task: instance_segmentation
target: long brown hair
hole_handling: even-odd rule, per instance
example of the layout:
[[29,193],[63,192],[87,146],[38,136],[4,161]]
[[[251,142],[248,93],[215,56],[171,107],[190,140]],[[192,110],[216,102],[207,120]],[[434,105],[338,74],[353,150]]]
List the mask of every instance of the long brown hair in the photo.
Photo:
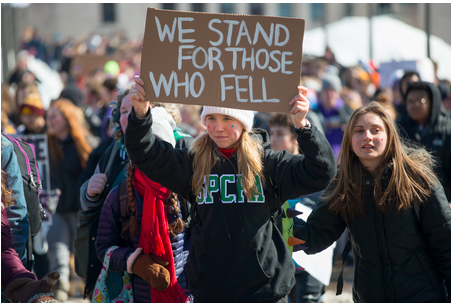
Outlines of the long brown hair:
[[2,201],[3,203],[5,208],[10,205],[15,203],[15,199],[14,201],[12,190],[7,185],[7,174],[5,171],[1,170],[1,191]]
[[[340,151],[338,157],[338,176],[333,180],[332,186],[323,193],[322,198],[329,205],[329,209],[337,213],[346,212],[341,214],[345,219],[354,217],[354,212],[364,215],[363,202],[361,193],[362,173],[362,166],[358,158],[352,149],[352,135],[356,121],[364,114],[371,113],[378,116],[384,123],[388,138],[386,147],[382,155],[382,160],[378,168],[374,171],[373,176],[375,180],[374,195],[377,207],[385,214],[393,204],[398,211],[410,208],[415,200],[422,202],[431,194],[431,187],[437,184],[437,178],[432,170],[434,164],[434,160],[429,153],[422,148],[416,148],[410,143],[405,144],[398,134],[394,121],[383,106],[374,101],[355,110],[347,123]],[[389,166],[391,170],[389,183],[385,190],[382,190],[381,179],[384,172]]]
[[[242,178],[242,187],[247,198],[250,198],[257,193],[256,180],[256,174],[264,182],[262,158],[264,153],[263,146],[244,129],[240,137],[237,149],[237,156],[238,170]],[[216,146],[206,131],[196,138],[193,142],[190,149],[190,153],[194,154],[193,167],[192,191],[196,197],[202,189],[205,176],[209,176],[212,169],[220,159],[215,150]]]
[[[79,158],[80,158],[81,166],[84,167],[93,148],[88,143],[86,137],[88,133],[83,124],[83,116],[82,111],[67,99],[58,99],[51,104],[51,107],[59,110],[67,121],[69,126],[69,132],[75,144]],[[58,142],[57,137],[47,133],[50,157],[55,161],[60,162],[64,159],[64,154]]]
[[[129,231],[132,236],[136,236],[139,232],[139,227],[135,215],[136,209],[136,205],[134,199],[134,192],[133,177],[135,168],[130,161],[127,172],[128,205],[127,210],[129,215],[130,215],[128,223],[123,229],[121,233],[122,235]],[[172,192],[170,198],[165,201],[165,209],[167,213],[173,214],[177,216],[175,222],[169,225],[169,233],[174,236],[180,232],[184,230],[184,225],[180,217],[180,212],[178,204],[177,196],[178,195]],[[148,221],[143,218],[142,221]]]

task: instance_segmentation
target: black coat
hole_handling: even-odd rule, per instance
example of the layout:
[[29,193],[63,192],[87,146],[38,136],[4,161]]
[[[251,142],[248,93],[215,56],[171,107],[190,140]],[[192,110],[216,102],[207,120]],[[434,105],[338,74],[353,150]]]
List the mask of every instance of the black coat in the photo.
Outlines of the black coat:
[[411,119],[406,112],[397,122],[404,130],[409,139],[423,145],[428,151],[432,153],[439,163],[439,165],[435,170],[444,188],[448,201],[451,202],[451,119],[443,110],[441,97],[439,89],[431,83],[425,83],[431,91],[432,106],[431,115],[421,131],[417,123]]
[[[440,184],[433,192],[426,202],[420,205],[420,221],[416,216],[413,208],[400,212],[393,210],[384,215],[376,206],[373,194],[374,182],[370,174],[365,169],[362,184],[362,192],[366,217],[358,214],[346,224],[341,216],[328,209],[325,203],[321,201],[309,217],[305,227],[295,234],[298,238],[305,240],[306,253],[311,254],[317,253],[325,249],[340,237],[346,227],[348,228],[354,260],[354,270],[353,297],[354,302],[404,302],[409,303],[420,302],[445,302],[447,295],[443,282],[444,279],[450,298],[451,268],[451,212],[443,189]],[[383,188],[387,185],[388,179],[383,176]],[[304,221],[294,218],[297,224],[303,225]]]
[[[211,171],[210,182],[206,184],[208,190],[196,198],[191,189],[193,171],[192,160],[194,156],[186,150],[173,149],[172,145],[155,138],[152,133],[153,119],[149,112],[143,121],[135,116],[134,107],[129,116],[125,139],[125,144],[132,162],[150,179],[157,182],[192,202],[197,213],[193,214],[196,224],[191,231],[191,248],[190,255],[186,268],[190,291],[198,302],[275,302],[287,295],[295,283],[294,276],[295,267],[282,236],[271,220],[269,206],[278,197],[279,202],[283,203],[289,198],[294,198],[324,189],[334,176],[336,171],[336,165],[332,150],[326,138],[314,127],[307,131],[297,132],[299,145],[304,155],[293,155],[285,151],[276,152],[266,149],[263,158],[266,185],[270,178],[278,189],[276,198],[274,192],[268,192],[269,188],[258,181],[258,194],[249,200],[243,195],[238,179],[237,154],[228,159],[220,157]],[[262,135],[265,146],[269,137],[264,131]]]
[[68,138],[62,141],[59,140],[59,144],[63,151],[64,157],[62,161],[55,160],[51,157],[49,158],[50,178],[51,189],[55,189],[57,188],[61,190],[56,212],[63,213],[77,213],[80,207],[78,180],[83,168],[82,168],[75,144],[70,135]]

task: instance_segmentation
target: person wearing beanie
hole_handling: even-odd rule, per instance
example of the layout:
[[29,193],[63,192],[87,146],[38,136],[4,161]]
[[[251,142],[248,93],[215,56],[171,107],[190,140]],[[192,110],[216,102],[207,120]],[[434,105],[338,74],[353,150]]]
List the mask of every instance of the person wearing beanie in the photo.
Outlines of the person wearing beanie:
[[[187,287],[183,268],[189,255],[189,240],[185,238],[188,231],[184,226],[180,212],[180,203],[177,195],[147,177],[130,162],[128,168],[126,181],[120,182],[128,184],[128,223],[122,226],[119,195],[122,185],[114,187],[107,197],[101,211],[97,238],[95,244],[98,258],[103,262],[106,251],[113,246],[122,247],[113,251],[110,260],[110,269],[118,271],[126,271],[137,276],[131,278],[134,292],[134,302],[145,303],[184,303],[190,300],[191,296],[184,291]],[[173,131],[175,123],[171,115],[163,107],[157,107],[152,110],[154,125],[150,130],[154,137],[173,147],[176,143]],[[127,233],[129,242],[125,245],[124,238]],[[99,298],[99,292],[95,291],[93,298]],[[127,228],[125,232],[122,228]]]
[[322,80],[322,86],[319,98],[318,105],[315,110],[323,124],[326,137],[330,144],[335,155],[337,154],[341,146],[343,135],[343,127],[347,122],[353,110],[347,105],[343,101],[340,96],[342,89],[341,79],[335,74],[326,73]]
[[39,93],[35,92],[30,92],[24,99],[23,103],[19,107],[19,116],[22,124],[17,129],[17,135],[36,134],[43,134],[46,132],[45,111],[43,107]]
[[82,91],[79,89],[74,81],[69,81],[66,85],[64,89],[62,91],[59,97],[60,98],[65,98],[70,100],[73,104],[79,108],[83,107],[83,101],[84,97]]
[[191,220],[191,249],[188,261],[185,267],[189,284],[189,290],[194,297],[194,302],[287,302],[287,296],[295,283],[294,274],[295,267],[287,246],[275,222],[283,203],[287,200],[325,189],[336,174],[335,159],[327,139],[305,118],[311,105],[306,97],[307,88],[300,86],[296,89],[300,92],[288,103],[293,106],[290,112],[302,154],[293,155],[286,151],[275,152],[263,148],[269,144],[268,133],[253,128],[253,111],[207,106],[202,107],[201,120],[208,130],[196,138],[189,150],[180,150],[154,136],[155,117],[151,111],[150,102],[144,100],[143,80],[137,76],[129,94],[133,107],[129,116],[125,136],[125,144],[132,163],[149,179],[178,194],[192,203]]

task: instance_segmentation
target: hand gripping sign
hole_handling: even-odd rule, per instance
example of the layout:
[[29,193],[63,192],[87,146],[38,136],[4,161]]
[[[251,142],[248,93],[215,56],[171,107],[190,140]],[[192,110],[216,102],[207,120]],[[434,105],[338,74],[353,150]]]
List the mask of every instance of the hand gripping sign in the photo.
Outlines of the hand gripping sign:
[[172,11],[148,8],[142,53],[141,76],[145,83],[146,100],[169,103],[204,105],[253,110],[264,112],[288,112],[291,108],[288,103],[298,92],[297,87],[300,82],[303,37],[305,19],[258,16]]

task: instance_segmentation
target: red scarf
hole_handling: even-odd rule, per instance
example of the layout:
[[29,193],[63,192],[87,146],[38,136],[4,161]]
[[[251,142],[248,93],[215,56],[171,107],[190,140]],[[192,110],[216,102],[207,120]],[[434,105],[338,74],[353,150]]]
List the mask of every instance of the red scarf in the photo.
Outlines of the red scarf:
[[143,208],[141,229],[139,247],[141,247],[146,254],[152,254],[161,258],[169,262],[167,268],[170,274],[170,286],[164,291],[159,291],[151,286],[151,303],[179,303],[188,301],[188,297],[184,290],[178,285],[174,265],[174,259],[168,231],[168,222],[164,206],[165,200],[169,198],[171,191],[163,187],[159,184],[150,180],[139,170],[135,168],[133,179],[133,184],[135,188],[143,198]]

